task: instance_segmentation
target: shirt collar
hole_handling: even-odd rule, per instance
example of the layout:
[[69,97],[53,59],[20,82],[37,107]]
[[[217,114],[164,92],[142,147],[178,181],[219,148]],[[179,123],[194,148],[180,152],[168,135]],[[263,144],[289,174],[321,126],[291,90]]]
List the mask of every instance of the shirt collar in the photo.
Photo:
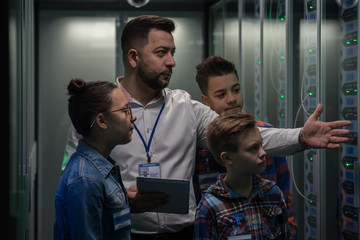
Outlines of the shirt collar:
[[122,86],[122,82],[124,77],[119,77],[116,79],[116,83],[120,89],[121,89],[125,96],[128,102],[133,102],[133,99],[128,91]]
[[[238,193],[232,189],[225,183],[224,178],[226,174],[225,172],[224,174],[220,174],[216,183],[211,189],[211,191],[213,194],[228,198],[245,198],[244,196]],[[252,199],[258,195],[261,199],[262,197],[264,192],[266,192],[271,189],[274,185],[274,183],[269,181],[265,181],[258,175],[254,175],[253,178],[253,188],[249,198],[249,200]]]
[[[134,99],[128,91],[122,86],[122,82],[124,78],[123,75],[122,77],[118,77],[116,80],[116,83],[120,89],[121,89],[124,94],[126,98],[129,103],[136,103],[141,104],[139,103],[138,103],[136,99]],[[165,99],[166,96],[165,91],[166,93],[166,88],[161,91],[161,95],[159,95],[152,99],[148,104],[148,105],[159,102],[161,100]]]

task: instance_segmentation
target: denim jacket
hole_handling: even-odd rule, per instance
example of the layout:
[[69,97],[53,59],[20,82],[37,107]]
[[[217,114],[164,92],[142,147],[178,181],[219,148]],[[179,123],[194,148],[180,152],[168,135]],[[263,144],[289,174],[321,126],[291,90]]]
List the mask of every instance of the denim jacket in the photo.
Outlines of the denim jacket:
[[106,159],[94,149],[80,140],[77,149],[70,159],[68,164],[61,177],[55,197],[55,211],[54,240],[75,239],[105,239],[130,240],[131,216],[126,191],[123,186],[118,167],[111,158]]

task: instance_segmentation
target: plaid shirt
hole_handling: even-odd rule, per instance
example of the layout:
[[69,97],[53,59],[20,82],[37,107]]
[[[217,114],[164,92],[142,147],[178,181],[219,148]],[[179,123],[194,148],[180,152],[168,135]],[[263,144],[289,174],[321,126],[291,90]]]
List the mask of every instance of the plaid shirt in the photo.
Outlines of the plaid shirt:
[[195,240],[222,239],[238,239],[234,236],[244,236],[248,235],[249,239],[255,240],[266,239],[292,239],[288,223],[286,206],[282,191],[272,182],[254,175],[253,184],[253,188],[249,198],[243,196],[230,189],[223,180],[226,174],[220,174],[216,183],[210,186],[203,196],[197,208],[195,223]]
[[[290,189],[290,173],[286,158],[287,157],[266,157],[266,167],[265,171],[261,174],[262,178],[269,180],[274,181],[282,191],[284,196],[287,207],[288,217],[288,222],[290,227],[290,231],[293,239],[297,239],[296,234],[297,229],[292,201],[292,195]],[[202,194],[202,190],[206,190],[208,186],[216,182],[216,177],[218,176],[212,178],[212,182],[208,180],[208,184],[205,188],[200,186],[201,182],[199,178],[202,174],[210,172],[225,173],[226,169],[222,166],[218,164],[209,151],[209,150],[199,147],[197,149],[196,162],[196,166],[194,175],[193,180],[194,188],[196,199],[198,204],[201,198]],[[257,125],[260,127],[272,127],[272,125],[261,121],[257,121]]]

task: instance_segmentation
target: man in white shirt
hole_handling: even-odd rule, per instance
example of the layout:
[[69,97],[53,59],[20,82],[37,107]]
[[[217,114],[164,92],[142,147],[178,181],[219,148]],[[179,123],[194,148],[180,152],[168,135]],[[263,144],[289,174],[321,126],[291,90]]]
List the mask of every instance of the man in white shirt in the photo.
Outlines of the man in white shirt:
[[[136,119],[136,130],[130,143],[116,146],[110,155],[120,167],[124,185],[128,191],[132,212],[141,212],[147,195],[136,193],[136,178],[144,171],[165,178],[192,180],[194,169],[196,146],[207,147],[205,129],[209,122],[218,115],[208,107],[198,101],[192,100],[190,95],[186,92],[181,90],[172,90],[167,88],[172,74],[172,69],[176,64],[173,57],[175,50],[175,45],[172,33],[175,28],[173,21],[166,18],[155,16],[140,16],[128,22],[123,31],[122,38],[123,59],[125,67],[124,77],[120,77],[115,81],[123,91],[128,100]],[[339,121],[327,123],[316,120],[323,110],[321,105],[309,119],[302,129],[291,129],[259,128],[264,142],[263,146],[268,155],[288,155],[303,150],[306,146],[320,148],[338,148],[340,143],[347,141],[347,138],[338,136],[349,134],[349,130],[337,129],[352,123],[348,121]],[[132,214],[132,239],[193,239],[192,227],[195,216],[195,196],[190,183],[189,214],[156,213],[150,212]],[[70,137],[70,141],[76,146],[78,136],[73,132]],[[151,205],[151,201],[147,204]]]

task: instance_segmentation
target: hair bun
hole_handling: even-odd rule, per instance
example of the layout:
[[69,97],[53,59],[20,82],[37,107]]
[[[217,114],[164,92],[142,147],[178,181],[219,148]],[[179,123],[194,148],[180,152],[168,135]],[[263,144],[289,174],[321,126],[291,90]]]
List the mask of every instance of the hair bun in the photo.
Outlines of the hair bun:
[[81,93],[85,89],[87,84],[86,83],[83,79],[79,78],[76,78],[71,80],[67,88],[69,95],[75,95]]

